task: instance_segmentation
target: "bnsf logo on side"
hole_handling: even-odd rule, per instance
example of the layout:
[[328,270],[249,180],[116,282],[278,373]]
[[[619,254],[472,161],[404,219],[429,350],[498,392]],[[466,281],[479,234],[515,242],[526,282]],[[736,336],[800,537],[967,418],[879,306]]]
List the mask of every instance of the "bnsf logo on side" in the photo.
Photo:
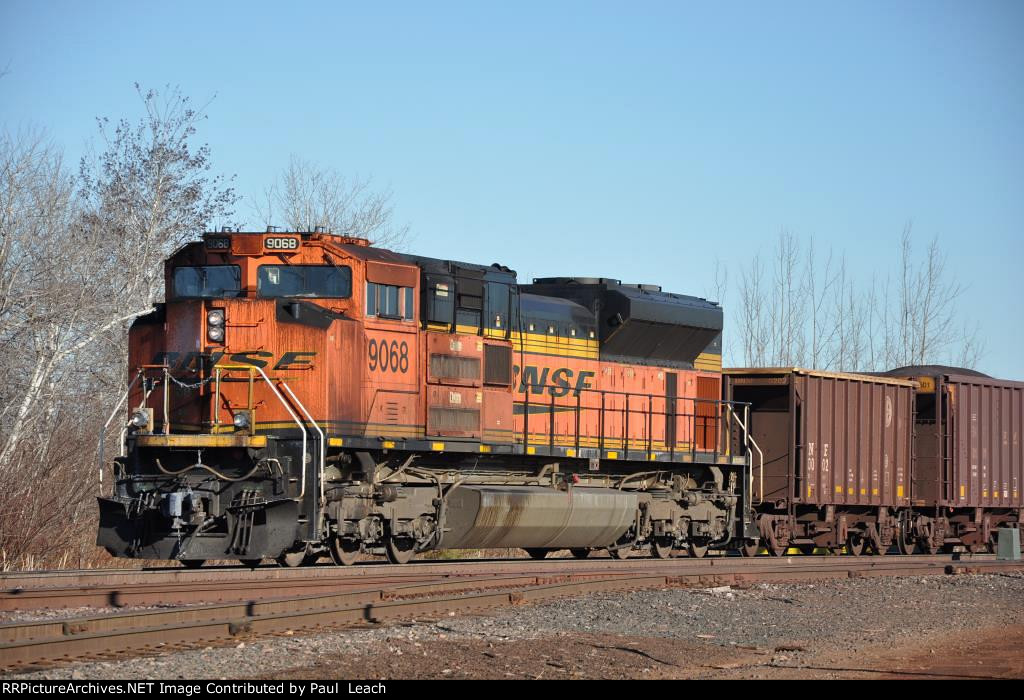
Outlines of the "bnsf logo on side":
[[595,373],[591,371],[577,371],[566,367],[552,369],[547,367],[527,366],[523,369],[517,365],[513,365],[513,376],[519,380],[517,391],[521,393],[542,394],[546,393],[553,397],[563,397],[568,395],[579,396],[583,390],[591,388],[590,379],[594,377]]
[[289,237],[287,238],[266,238],[264,241],[265,248],[269,250],[296,250],[299,246],[299,240],[296,238]]

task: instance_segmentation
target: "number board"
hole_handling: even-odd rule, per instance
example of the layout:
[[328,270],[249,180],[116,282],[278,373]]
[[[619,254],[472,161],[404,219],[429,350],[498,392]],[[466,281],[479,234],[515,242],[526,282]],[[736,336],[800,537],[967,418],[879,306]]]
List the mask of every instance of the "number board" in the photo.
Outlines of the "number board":
[[298,237],[266,237],[264,240],[264,250],[272,252],[296,252],[299,248],[300,242]]
[[215,237],[206,239],[206,248],[209,250],[216,250],[225,251],[230,249],[231,245],[231,239],[228,237]]
[[383,338],[371,338],[368,342],[368,368],[371,373],[404,375],[410,370],[410,348],[407,340]]

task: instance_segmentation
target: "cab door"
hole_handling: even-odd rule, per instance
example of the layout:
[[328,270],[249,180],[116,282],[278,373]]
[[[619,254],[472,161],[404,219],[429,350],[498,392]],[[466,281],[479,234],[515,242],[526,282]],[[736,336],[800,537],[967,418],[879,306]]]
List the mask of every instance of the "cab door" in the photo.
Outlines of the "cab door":
[[365,322],[363,384],[366,407],[366,435],[398,440],[422,438],[422,425],[418,408],[420,392],[419,338],[415,268],[371,262],[367,266],[365,297]]

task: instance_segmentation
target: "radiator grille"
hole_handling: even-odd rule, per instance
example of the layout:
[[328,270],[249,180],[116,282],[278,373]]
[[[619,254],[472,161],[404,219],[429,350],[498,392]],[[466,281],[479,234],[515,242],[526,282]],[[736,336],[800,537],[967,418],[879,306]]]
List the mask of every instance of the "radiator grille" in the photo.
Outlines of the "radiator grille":
[[445,379],[461,379],[472,380],[480,378],[480,362],[479,358],[464,357],[442,354],[432,354],[430,358],[430,373],[432,378]]
[[512,351],[510,346],[486,345],[484,359],[485,383],[506,386],[510,385],[512,380]]
[[461,409],[431,406],[429,410],[429,420],[431,429],[438,430],[448,430],[472,432],[478,430],[480,421],[480,409]]

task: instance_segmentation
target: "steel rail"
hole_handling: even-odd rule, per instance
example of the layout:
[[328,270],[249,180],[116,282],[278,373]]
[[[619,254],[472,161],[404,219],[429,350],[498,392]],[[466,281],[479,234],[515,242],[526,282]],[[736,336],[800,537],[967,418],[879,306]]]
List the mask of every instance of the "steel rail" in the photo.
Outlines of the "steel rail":
[[622,561],[600,558],[581,560],[488,560],[435,562],[424,561],[402,566],[373,563],[348,567],[321,566],[292,569],[269,567],[255,569],[230,567],[195,570],[176,569],[154,571],[94,570],[55,572],[25,572],[0,575],[0,611],[106,606],[142,605],[156,603],[196,603],[272,597],[283,594],[294,594],[297,588],[310,592],[362,585],[396,585],[448,578],[484,575],[598,575],[611,573],[671,573],[697,571],[741,571],[750,566],[773,564],[780,566],[830,566],[838,562],[859,562],[861,566],[890,569],[905,561],[967,564],[975,562],[995,561],[994,554],[973,555],[889,556],[857,559],[805,555],[776,558],[711,557],[702,559],[631,559]]
[[781,560],[736,560],[747,564],[731,567],[695,567],[689,571],[636,573],[623,570],[588,578],[572,574],[559,577],[529,576],[484,577],[404,585],[227,605],[140,611],[54,621],[16,623],[0,626],[0,666],[7,669],[99,654],[133,652],[231,639],[243,635],[268,635],[314,629],[472,612],[587,593],[673,587],[703,587],[767,582],[776,583],[883,576],[993,573],[1024,570],[1024,563],[999,561],[951,562],[908,557],[879,564],[850,557],[829,562],[806,562],[788,565]]
[[219,579],[230,574],[257,580],[268,576],[301,577],[312,573],[342,577],[380,574],[384,570],[388,570],[390,575],[408,574],[416,569],[439,568],[449,572],[460,569],[485,568],[497,566],[592,566],[596,564],[613,562],[617,566],[643,564],[677,563],[715,565],[725,561],[750,561],[754,562],[775,561],[889,561],[905,559],[924,561],[996,561],[996,555],[989,553],[962,553],[869,556],[855,557],[828,555],[807,555],[796,553],[779,557],[759,556],[751,558],[710,554],[703,558],[677,557],[661,560],[640,555],[624,560],[614,560],[600,556],[579,560],[568,557],[555,557],[539,560],[526,557],[477,559],[416,559],[407,564],[393,565],[378,559],[361,561],[351,566],[341,567],[323,564],[307,567],[289,568],[268,564],[255,569],[236,563],[208,566],[198,569],[187,569],[173,563],[166,566],[142,568],[101,568],[83,569],[15,570],[0,573],[0,586],[9,587],[13,582],[24,583],[33,581],[63,578],[76,579],[123,577],[148,577],[163,576]]

